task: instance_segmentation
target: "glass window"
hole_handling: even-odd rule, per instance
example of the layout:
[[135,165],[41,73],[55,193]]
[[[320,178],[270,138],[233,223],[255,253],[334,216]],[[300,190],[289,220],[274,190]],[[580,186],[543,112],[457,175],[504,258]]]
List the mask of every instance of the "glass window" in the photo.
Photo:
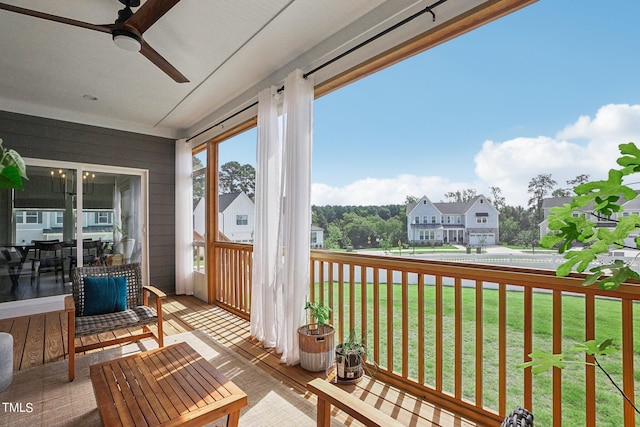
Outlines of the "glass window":
[[[109,243],[107,254],[122,253],[129,260],[146,264],[143,254],[146,247],[146,239],[143,235],[146,206],[142,203],[146,198],[146,184],[143,189],[143,178],[147,173],[141,170],[130,170],[130,175],[124,167],[114,172],[111,166],[95,166],[95,171],[84,171],[80,164],[53,161],[41,159],[30,159],[27,169],[29,179],[24,184],[24,191],[14,191],[9,200],[15,216],[14,227],[7,227],[0,229],[0,241],[17,242],[30,242],[34,240],[47,240],[56,239],[70,241],[76,238],[76,233],[82,229],[82,239],[99,239]],[[77,205],[80,191],[82,195],[83,205]],[[120,231],[116,233],[115,222]]]
[[[254,238],[254,209],[255,182],[256,176],[255,172],[257,129],[253,128],[242,133],[236,135],[218,144],[218,211],[217,215],[218,223],[218,234],[215,240],[226,239],[233,242],[252,243]],[[211,194],[215,194],[215,190],[211,188]]]
[[436,217],[434,214],[431,218],[431,223],[434,224],[436,223]]
[[39,223],[38,218],[38,211],[26,211],[26,223],[35,224]]
[[96,212],[95,215],[95,223],[98,224],[111,224],[112,222],[112,212]]

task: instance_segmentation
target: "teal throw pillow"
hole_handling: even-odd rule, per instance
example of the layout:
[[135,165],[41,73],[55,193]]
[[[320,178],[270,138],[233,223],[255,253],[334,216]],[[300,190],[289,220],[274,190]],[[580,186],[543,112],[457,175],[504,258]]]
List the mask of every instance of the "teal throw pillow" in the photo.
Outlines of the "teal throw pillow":
[[84,277],[84,309],[83,316],[97,315],[122,311],[127,310],[127,282],[126,277]]

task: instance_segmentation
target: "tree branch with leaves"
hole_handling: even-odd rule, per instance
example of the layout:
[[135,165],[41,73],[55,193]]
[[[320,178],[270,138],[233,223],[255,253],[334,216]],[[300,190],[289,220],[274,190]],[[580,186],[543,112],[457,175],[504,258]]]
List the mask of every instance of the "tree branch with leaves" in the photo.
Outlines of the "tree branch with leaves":
[[[624,210],[623,204],[636,198],[638,193],[622,182],[625,178],[640,171],[640,151],[633,142],[618,146],[622,155],[616,160],[620,168],[610,170],[606,180],[587,182],[576,186],[574,190],[576,194],[570,204],[565,204],[561,207],[552,208],[548,219],[550,234],[542,238],[541,246],[549,248],[558,246],[558,251],[568,260],[558,267],[557,276],[567,276],[574,268],[579,272],[584,272],[597,257],[614,249],[628,248],[640,249],[640,236],[634,239],[635,246],[627,246],[625,241],[633,233],[640,231],[640,216],[635,213],[625,216],[620,216]],[[615,289],[628,279],[639,279],[638,273],[631,268],[632,262],[616,260],[608,264],[590,268],[591,273],[584,281],[585,286],[597,283],[601,289],[609,290]],[[585,215],[586,211],[596,219],[604,219],[615,224],[615,228],[601,227]],[[578,243],[587,245],[580,250],[571,250]],[[616,213],[618,217],[612,218]]]

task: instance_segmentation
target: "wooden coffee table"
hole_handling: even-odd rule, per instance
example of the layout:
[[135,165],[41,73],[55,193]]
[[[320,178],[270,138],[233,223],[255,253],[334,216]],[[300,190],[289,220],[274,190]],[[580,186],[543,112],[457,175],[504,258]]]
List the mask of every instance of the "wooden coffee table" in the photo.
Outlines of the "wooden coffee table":
[[199,426],[228,415],[227,426],[237,426],[241,409],[248,403],[246,394],[217,370],[189,345],[184,342],[90,366],[90,375],[98,407],[103,423],[107,426]]

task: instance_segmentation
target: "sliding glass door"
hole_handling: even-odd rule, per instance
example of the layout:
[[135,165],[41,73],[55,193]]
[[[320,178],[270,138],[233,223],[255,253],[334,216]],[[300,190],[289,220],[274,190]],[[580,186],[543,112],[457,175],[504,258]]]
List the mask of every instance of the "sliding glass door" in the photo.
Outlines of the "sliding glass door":
[[[39,159],[26,159],[28,178],[24,183],[24,191],[7,190],[0,193],[0,246],[17,247],[22,251],[32,246],[34,241],[45,240],[57,240],[65,245],[65,282],[70,270],[79,265],[102,265],[135,262],[142,262],[143,272],[147,277],[147,255],[148,251],[147,236],[147,200],[148,174],[146,170],[51,161]],[[87,247],[98,247],[94,252],[87,251]]]

